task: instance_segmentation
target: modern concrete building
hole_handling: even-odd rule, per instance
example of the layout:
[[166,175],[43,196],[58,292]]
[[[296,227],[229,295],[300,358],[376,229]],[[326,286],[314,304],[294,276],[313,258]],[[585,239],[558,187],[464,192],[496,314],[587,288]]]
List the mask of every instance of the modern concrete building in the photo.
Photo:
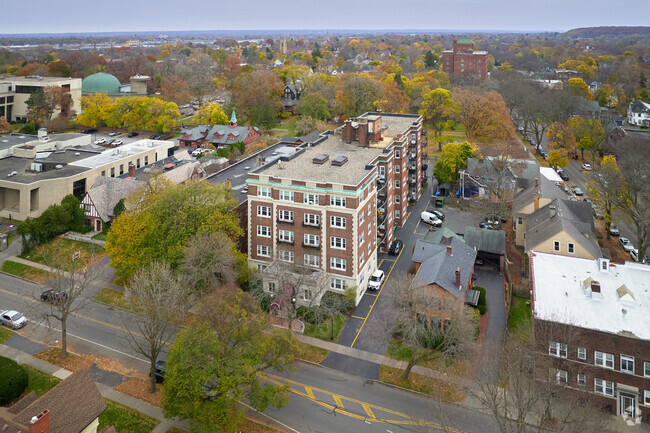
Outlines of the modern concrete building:
[[372,112],[348,121],[336,131],[329,131],[315,142],[299,146],[295,152],[248,173],[248,252],[250,266],[263,270],[277,260],[323,270],[328,280],[328,289],[341,292],[350,287],[356,287],[357,303],[365,291],[370,275],[377,269],[377,251],[386,250],[394,238],[393,227],[401,225],[406,220],[408,199],[416,200],[421,196],[422,116]]
[[[77,113],[81,113],[81,86],[82,80],[78,78],[46,77],[37,76],[28,76],[24,77],[0,77],[0,116],[5,116],[10,122],[27,121],[28,108],[26,102],[33,93],[40,91],[47,87],[54,86],[59,86],[68,90],[72,99],[72,105],[70,109]],[[54,118],[59,113],[54,113]]]
[[48,149],[30,144],[14,147],[12,155],[0,159],[0,216],[23,220],[29,217],[37,217],[50,205],[59,204],[65,195],[72,194],[81,199],[99,176],[115,177],[124,174],[131,164],[138,168],[168,157],[174,146],[174,142],[143,139],[114,149],[106,149],[91,145],[78,145],[61,148],[51,144]]

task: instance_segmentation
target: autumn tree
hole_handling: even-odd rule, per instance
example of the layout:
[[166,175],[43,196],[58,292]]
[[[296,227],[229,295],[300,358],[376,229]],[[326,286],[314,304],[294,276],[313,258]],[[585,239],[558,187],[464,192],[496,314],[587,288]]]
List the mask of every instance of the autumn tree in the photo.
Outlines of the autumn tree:
[[565,167],[569,165],[569,161],[568,156],[566,150],[562,149],[554,148],[549,151],[547,159],[548,164],[554,169],[561,168]]
[[296,133],[302,135],[306,135],[314,131],[322,132],[328,129],[328,125],[323,121],[310,117],[306,116],[302,116],[296,120]]
[[423,61],[426,67],[432,69],[438,69],[440,62],[440,56],[437,54],[431,51],[427,51],[424,57]]
[[5,134],[8,130],[9,132],[10,124],[5,116],[0,116],[0,133]]
[[173,102],[179,105],[186,104],[189,102],[192,96],[188,85],[182,78],[177,75],[173,75],[169,77],[163,77],[160,90],[163,99],[170,102]]
[[337,92],[335,106],[338,114],[350,116],[358,116],[366,112],[373,110],[375,101],[381,100],[382,92],[381,84],[371,77],[366,74],[354,74],[345,78],[343,85]]
[[82,96],[81,103],[82,113],[78,114],[77,119],[78,123],[90,127],[95,128],[99,126],[105,125],[108,115],[111,111],[114,103],[108,95],[100,93],[96,93],[94,94]]
[[[191,297],[188,286],[177,277],[167,263],[161,262],[152,262],[136,272],[131,278],[125,288],[125,300],[136,315],[130,314],[124,318],[123,323],[126,338],[132,349],[149,361],[151,371],[155,372],[155,365],[160,355],[166,347],[173,339],[187,315],[187,311],[190,306]],[[151,373],[149,393],[156,393],[156,375]]]
[[460,88],[455,90],[453,96],[454,100],[460,109],[458,116],[459,122],[465,126],[467,137],[471,140],[484,139],[482,140],[505,139],[514,137],[515,133],[510,114],[501,95],[494,91],[485,91],[475,88]]
[[433,174],[439,182],[456,182],[459,178],[459,171],[467,167],[467,159],[474,157],[478,154],[476,147],[468,142],[461,143],[453,142],[442,145],[442,150],[433,169]]
[[593,97],[591,91],[585,81],[581,78],[569,78],[568,83],[568,91],[572,94],[576,96],[581,97],[590,101]]
[[442,88],[438,88],[425,93],[422,104],[422,108],[418,113],[424,117],[425,122],[433,129],[435,138],[438,142],[439,146],[439,151],[442,151],[442,144],[440,140],[440,135],[445,125],[447,119],[461,110],[451,97],[451,92]]
[[175,269],[184,261],[185,248],[190,240],[197,234],[224,232],[235,241],[242,234],[237,215],[232,211],[238,204],[223,184],[191,181],[184,184],[171,186],[153,179],[141,191],[130,196],[127,200],[127,209],[113,221],[107,236],[106,251],[111,259],[111,264],[116,270],[116,275],[126,280],[136,270],[153,261],[166,261]]
[[38,122],[44,120],[48,128],[54,113],[58,110],[63,113],[68,113],[72,104],[72,99],[69,92],[61,86],[48,86],[42,90],[31,94],[26,103],[28,110],[28,118],[33,121]]
[[613,219],[613,214],[615,207],[621,203],[621,198],[627,196],[625,182],[617,164],[616,157],[612,155],[606,155],[602,160],[598,172],[599,176],[595,176],[592,181],[588,183],[588,187],[592,195],[593,202],[598,205],[603,212],[605,217],[605,226],[607,238],[610,239],[610,229]]
[[200,125],[204,124],[208,124],[211,126],[219,124],[222,125],[227,125],[229,122],[228,116],[225,113],[221,105],[215,102],[216,103],[208,103],[202,106],[196,113],[192,120],[194,124]]
[[190,422],[192,432],[205,432],[214,431],[234,433],[245,417],[245,409],[238,404],[243,399],[256,410],[263,411],[269,406],[282,407],[288,402],[289,385],[275,385],[264,380],[263,372],[268,369],[280,371],[292,363],[296,347],[292,334],[288,331],[270,327],[265,315],[251,295],[236,288],[225,287],[217,291],[199,306],[195,320],[178,334],[167,358],[165,383],[163,399],[163,411],[166,417],[179,417]]
[[568,153],[576,152],[575,151],[577,145],[575,136],[572,130],[560,122],[555,122],[550,125],[546,134],[551,149],[561,149]]
[[244,262],[246,258],[236,248],[235,244],[227,234],[223,232],[199,234],[189,241],[185,250],[184,258],[180,267],[185,286],[189,288],[191,292],[199,296],[216,288],[233,283],[236,277],[235,269],[239,260]]
[[578,147],[581,151],[581,158],[584,159],[584,150],[591,150],[592,154],[592,159],[595,166],[596,159],[596,153],[601,150],[606,138],[606,134],[600,120],[579,116],[574,116],[568,120],[567,125],[573,132],[575,137],[578,142]]
[[198,61],[189,62],[184,67],[179,69],[179,74],[183,80],[187,85],[189,92],[197,101],[200,107],[204,103],[205,97],[211,93],[214,89],[214,85],[213,81],[214,75],[212,67],[214,62],[208,57],[201,57]]
[[330,113],[328,110],[328,102],[324,97],[316,93],[307,93],[309,94],[302,95],[299,103],[295,109],[296,113],[311,118],[322,120],[326,119],[330,117]]
[[284,87],[282,83],[275,74],[269,71],[264,70],[241,74],[234,80],[232,91],[234,104],[237,108],[238,114],[246,116],[252,125],[258,126],[262,126],[268,129],[273,128],[276,123],[276,119],[280,108],[280,98]]

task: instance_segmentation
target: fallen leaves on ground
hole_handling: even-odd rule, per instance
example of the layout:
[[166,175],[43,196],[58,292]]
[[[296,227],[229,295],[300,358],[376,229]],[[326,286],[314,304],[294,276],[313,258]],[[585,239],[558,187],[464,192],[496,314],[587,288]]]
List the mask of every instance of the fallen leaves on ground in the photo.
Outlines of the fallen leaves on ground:
[[60,357],[61,353],[61,349],[57,347],[53,347],[49,349],[34,355],[37,358],[58,366],[70,371],[76,371],[83,368],[89,368],[93,365],[93,361],[69,352],[69,350],[67,356],[64,360]]
[[114,389],[128,395],[146,401],[151,404],[160,407],[161,405],[162,392],[163,388],[162,384],[157,384],[156,387],[157,391],[153,395],[149,391],[150,384],[148,380],[144,380],[139,378],[132,378],[114,388]]
[[412,373],[409,376],[408,381],[402,380],[403,370],[386,366],[380,366],[380,380],[385,382],[425,394],[434,395],[445,401],[452,402],[459,402],[463,400],[465,396],[459,389],[459,386],[456,384]]

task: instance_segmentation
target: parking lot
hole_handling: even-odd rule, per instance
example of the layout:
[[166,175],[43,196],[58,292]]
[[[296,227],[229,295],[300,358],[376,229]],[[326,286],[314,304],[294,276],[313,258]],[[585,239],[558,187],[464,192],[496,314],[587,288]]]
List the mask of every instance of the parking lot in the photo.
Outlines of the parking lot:
[[[140,140],[144,139],[148,139],[153,133],[145,134],[147,133],[141,133],[135,137],[128,137],[128,133],[122,133],[118,135],[114,136],[110,136],[108,132],[98,132],[89,134],[91,137],[91,143],[95,143],[98,139],[103,139],[107,142],[113,139],[118,139],[122,141],[122,144],[126,144],[134,142]],[[111,147],[105,146],[109,149]]]

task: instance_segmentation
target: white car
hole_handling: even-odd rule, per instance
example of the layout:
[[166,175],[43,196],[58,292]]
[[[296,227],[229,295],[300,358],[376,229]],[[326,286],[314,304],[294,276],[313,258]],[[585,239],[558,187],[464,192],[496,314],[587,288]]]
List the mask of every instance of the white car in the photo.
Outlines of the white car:
[[437,217],[437,215],[427,211],[423,211],[421,214],[421,221],[422,221],[435,227],[439,227],[442,226],[442,220]]
[[368,287],[368,289],[373,290],[378,290],[385,279],[385,275],[383,271],[381,270],[376,270],[372,275],[369,280]]
[[121,134],[121,132],[115,131],[110,133],[109,132],[109,136],[113,136],[111,137],[117,136]]
[[23,327],[26,325],[27,321],[23,314],[17,311],[13,310],[8,310],[0,313],[0,323],[10,327],[14,329],[18,329]]
[[100,138],[96,140],[95,139],[94,144],[103,144],[107,141],[106,140],[105,138]]
[[619,243],[622,248],[627,252],[630,252],[635,249],[632,243],[629,239],[624,237],[620,237],[619,239]]
[[649,260],[647,256],[644,256],[642,261],[640,260],[639,259],[639,254],[638,249],[634,248],[636,249],[631,250],[629,254],[630,254],[631,259],[636,262],[642,262],[643,264],[647,264]]
[[587,163],[583,163],[582,165],[582,169],[586,171],[590,171],[592,170],[592,166],[591,165]]
[[120,145],[123,144],[123,141],[119,139],[115,140],[111,145],[115,147]]

